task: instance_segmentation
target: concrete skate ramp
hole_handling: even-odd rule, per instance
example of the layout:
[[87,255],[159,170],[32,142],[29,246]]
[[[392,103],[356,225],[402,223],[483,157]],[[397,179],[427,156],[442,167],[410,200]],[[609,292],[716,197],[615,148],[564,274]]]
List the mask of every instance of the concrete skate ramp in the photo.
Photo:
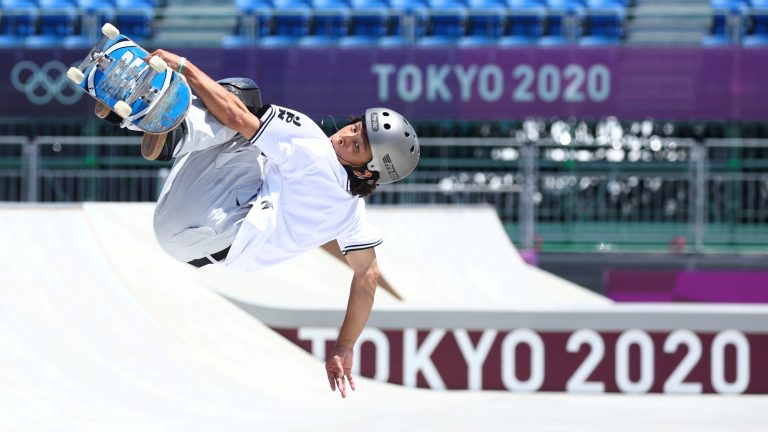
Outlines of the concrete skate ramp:
[[[508,238],[493,208],[489,207],[370,207],[368,218],[382,233],[385,242],[376,248],[380,268],[385,278],[404,299],[398,301],[381,289],[376,292],[376,308],[382,310],[424,308],[435,310],[502,310],[565,306],[609,306],[611,301],[584,288],[524,263]],[[347,266],[320,250],[315,250],[279,265],[260,271],[247,280],[226,270],[209,267],[200,272],[200,277],[226,296],[243,303],[316,309],[335,308],[345,304],[352,273]]]
[[384,243],[376,249],[382,269],[393,286],[402,291],[405,303],[429,307],[459,307],[463,309],[523,309],[543,306],[608,305],[611,301],[586,289],[526,264],[509,239],[494,209],[486,206],[461,207],[457,206],[373,207],[369,213],[369,220],[382,231]]
[[406,389],[361,379],[357,391],[344,401],[329,390],[321,364],[209,289],[195,270],[168,260],[151,239],[151,210],[141,204],[101,207],[95,212],[89,207],[32,208],[11,206],[0,207],[0,403],[0,431],[313,431],[331,429],[380,431],[555,430],[613,431],[682,430],[715,431],[762,431],[768,419],[765,397],[588,395],[440,392]]

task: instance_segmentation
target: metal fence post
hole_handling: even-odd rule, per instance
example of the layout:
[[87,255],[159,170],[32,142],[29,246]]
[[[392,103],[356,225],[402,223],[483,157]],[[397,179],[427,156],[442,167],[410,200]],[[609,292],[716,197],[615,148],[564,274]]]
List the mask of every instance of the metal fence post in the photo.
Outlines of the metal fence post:
[[706,145],[702,142],[697,140],[693,145],[691,153],[691,195],[693,198],[693,203],[690,216],[690,222],[693,230],[694,244],[694,252],[699,253],[703,252],[704,237],[706,232],[707,210],[706,202],[707,182],[707,171],[708,169]]
[[523,249],[534,249],[535,226],[534,207],[534,199],[536,180],[535,160],[536,148],[533,142],[526,140],[521,147],[521,168],[523,176],[523,189],[520,195],[519,217],[520,243]]
[[34,202],[38,201],[38,171],[39,149],[36,140],[31,140],[27,138],[25,143],[23,145],[23,152],[25,156],[25,162],[26,166],[24,178],[25,184],[25,194],[24,201],[30,202]]

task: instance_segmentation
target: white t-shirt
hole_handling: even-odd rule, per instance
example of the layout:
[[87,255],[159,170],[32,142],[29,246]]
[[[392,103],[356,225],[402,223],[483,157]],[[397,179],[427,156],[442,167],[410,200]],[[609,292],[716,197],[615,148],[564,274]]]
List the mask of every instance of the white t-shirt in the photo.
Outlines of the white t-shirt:
[[241,226],[223,265],[239,270],[251,271],[279,263],[335,239],[343,253],[374,247],[382,242],[380,232],[367,222],[364,200],[347,192],[347,173],[337,158],[329,138],[310,118],[298,112],[272,104],[261,117],[261,126],[250,143],[258,146],[266,157],[264,168],[264,184],[259,194],[252,202],[252,207]]

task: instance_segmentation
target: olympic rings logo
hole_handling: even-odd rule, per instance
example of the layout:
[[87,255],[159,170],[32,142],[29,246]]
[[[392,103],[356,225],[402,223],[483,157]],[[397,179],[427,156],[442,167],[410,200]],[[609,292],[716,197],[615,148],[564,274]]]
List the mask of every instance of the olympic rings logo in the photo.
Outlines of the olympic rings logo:
[[68,68],[64,63],[55,60],[47,62],[41,67],[29,60],[23,60],[16,64],[11,71],[11,82],[14,88],[25,94],[29,101],[37,105],[46,105],[54,99],[64,105],[71,105],[76,103],[82,98],[82,92],[78,91],[70,82],[66,74]]

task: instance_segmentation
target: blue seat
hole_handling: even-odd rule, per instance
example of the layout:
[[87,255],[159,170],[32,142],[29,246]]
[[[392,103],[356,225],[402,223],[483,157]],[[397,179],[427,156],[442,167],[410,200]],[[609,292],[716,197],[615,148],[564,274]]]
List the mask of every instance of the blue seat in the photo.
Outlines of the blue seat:
[[[427,33],[428,22],[429,18],[429,7],[423,0],[390,0],[391,12],[389,26],[389,36],[394,36],[405,39],[407,41],[421,37]],[[390,47],[386,41],[384,47]],[[396,38],[391,41],[399,40]],[[400,42],[392,42],[395,44]]]
[[506,4],[509,11],[507,22],[507,29],[504,36],[505,40],[504,45],[515,46],[519,44],[527,44],[533,42],[544,34],[547,12],[544,4],[536,0],[506,0]]
[[151,37],[153,32],[152,25],[155,15],[155,11],[154,6],[151,0],[116,0],[116,25],[121,33],[135,39],[139,42],[143,39]]
[[38,34],[29,36],[24,39],[24,47],[28,49],[40,49],[57,48],[61,47],[63,39],[62,37],[56,35],[44,34]]
[[428,0],[388,0],[390,8],[406,12],[410,12],[416,10],[422,10],[429,9]]
[[327,38],[337,39],[348,34],[350,18],[350,12],[348,4],[340,0],[311,0],[312,14],[310,21],[310,38],[317,36],[319,41],[303,43],[316,43],[322,45],[327,44]]
[[115,0],[77,0],[76,4],[79,9],[81,16],[79,33],[72,36],[68,43],[66,40],[65,43],[74,48],[80,48],[79,43],[82,43],[76,38],[79,36],[85,36],[88,41],[83,47],[95,44],[98,39],[102,37],[101,28],[105,23],[111,23],[116,22],[116,9]]
[[[768,35],[768,0],[752,0],[750,9],[748,10],[748,14],[751,21],[751,25],[747,36],[751,36]],[[750,38],[755,40],[759,40],[759,38]]]
[[456,43],[456,46],[462,48],[482,47],[495,46],[497,43],[497,38],[479,35],[471,35],[469,36],[464,36],[459,38]]
[[79,34],[67,36],[62,39],[61,47],[68,49],[79,49],[93,47],[94,43],[93,39],[87,35]]
[[[747,22],[747,18],[749,11],[749,4],[747,0],[710,0],[710,5],[712,9],[712,19],[710,27],[710,34],[717,35],[722,35],[728,37],[735,37],[739,39],[746,32]],[[734,17],[739,26],[738,31],[734,34],[732,30],[730,17]]]
[[0,14],[0,27],[2,27],[1,34],[11,36],[24,37],[35,34],[39,16],[38,6],[36,2],[32,0],[0,0],[0,6],[2,6],[2,14]]
[[468,21],[468,10],[465,3],[463,3],[458,0],[429,0],[430,7],[428,21],[427,36],[419,38],[419,45],[424,46],[432,46],[443,45],[451,43],[455,43],[457,39],[465,35]]
[[[507,13],[506,4],[499,0],[469,0],[467,5],[468,7],[468,24],[466,32],[467,36],[480,36],[494,39],[503,35],[505,31],[507,20]],[[464,44],[482,43],[480,39],[468,39]]]
[[710,47],[726,45],[732,43],[725,35],[715,34],[708,34],[703,36],[700,42],[702,46]]
[[258,13],[259,11],[268,10],[273,7],[273,2],[270,0],[235,0],[234,4],[240,13],[250,14],[253,13]]
[[378,45],[379,37],[370,36],[366,35],[350,35],[339,38],[337,45],[342,48],[372,47]]
[[768,34],[752,34],[744,37],[743,42],[742,40],[742,45],[748,47],[761,47],[768,46]]
[[422,47],[444,47],[453,46],[457,44],[458,37],[447,36],[437,35],[429,35],[421,37],[417,40],[416,45]]
[[349,5],[353,10],[368,9],[390,8],[390,0],[349,0]]
[[380,48],[398,48],[402,47],[407,46],[409,42],[405,37],[392,35],[390,36],[386,36],[382,37],[377,40],[377,46]]
[[624,35],[624,26],[626,19],[626,7],[613,2],[616,0],[590,0],[594,6],[587,9],[585,13],[584,22],[584,26],[586,35],[595,37],[595,41],[603,39],[607,41],[610,40],[620,41]]
[[552,37],[543,43],[546,45],[555,44],[561,44],[561,39],[563,38],[570,42],[572,38],[580,37],[582,29],[582,22],[586,8],[585,3],[580,0],[547,0],[546,4],[548,8],[547,22],[546,26],[545,35]]
[[578,39],[578,44],[581,46],[615,46],[621,44],[621,39],[619,38],[612,37],[600,35],[586,35],[588,36],[583,36]]
[[309,35],[312,11],[308,3],[302,1],[292,0],[276,0],[274,4],[275,7],[272,12],[272,30],[271,34],[260,39],[260,45],[265,46],[278,46],[292,43],[297,45],[299,38]]
[[260,47],[267,48],[280,48],[290,46],[294,46],[298,44],[300,37],[296,36],[284,35],[270,35],[260,38],[258,42]]
[[0,35],[0,48],[16,48],[24,45],[24,37],[13,35]]
[[223,36],[221,43],[221,47],[225,49],[236,49],[243,48],[252,44],[252,41],[246,36],[238,34],[234,34],[230,35]]
[[546,47],[551,46],[560,46],[570,44],[572,41],[568,38],[563,36],[557,35],[545,35],[537,40],[537,45]]
[[84,16],[83,18],[95,16],[97,17],[97,22],[102,25],[107,22],[112,22],[115,18],[115,13],[116,5],[114,0],[77,0],[76,5]]
[[270,34],[271,28],[271,21],[273,4],[273,0],[235,0],[235,6],[238,10],[237,22],[235,28],[235,34],[225,43],[232,46],[237,45],[239,38],[243,38],[248,45],[258,38]]
[[331,36],[323,35],[308,35],[298,39],[297,45],[303,47],[332,47],[337,45],[339,38]]
[[384,36],[388,34],[388,27],[390,16],[389,9],[382,7],[372,7],[358,9],[354,8],[351,10],[348,35],[353,36],[364,36],[376,38]]
[[38,26],[38,33],[41,35],[48,35],[56,37],[64,37],[74,34],[77,21],[79,15],[75,3],[71,0],[38,0],[40,11]]
[[524,36],[512,35],[503,36],[497,39],[497,46],[505,48],[525,46],[535,45],[538,41],[538,37]]

